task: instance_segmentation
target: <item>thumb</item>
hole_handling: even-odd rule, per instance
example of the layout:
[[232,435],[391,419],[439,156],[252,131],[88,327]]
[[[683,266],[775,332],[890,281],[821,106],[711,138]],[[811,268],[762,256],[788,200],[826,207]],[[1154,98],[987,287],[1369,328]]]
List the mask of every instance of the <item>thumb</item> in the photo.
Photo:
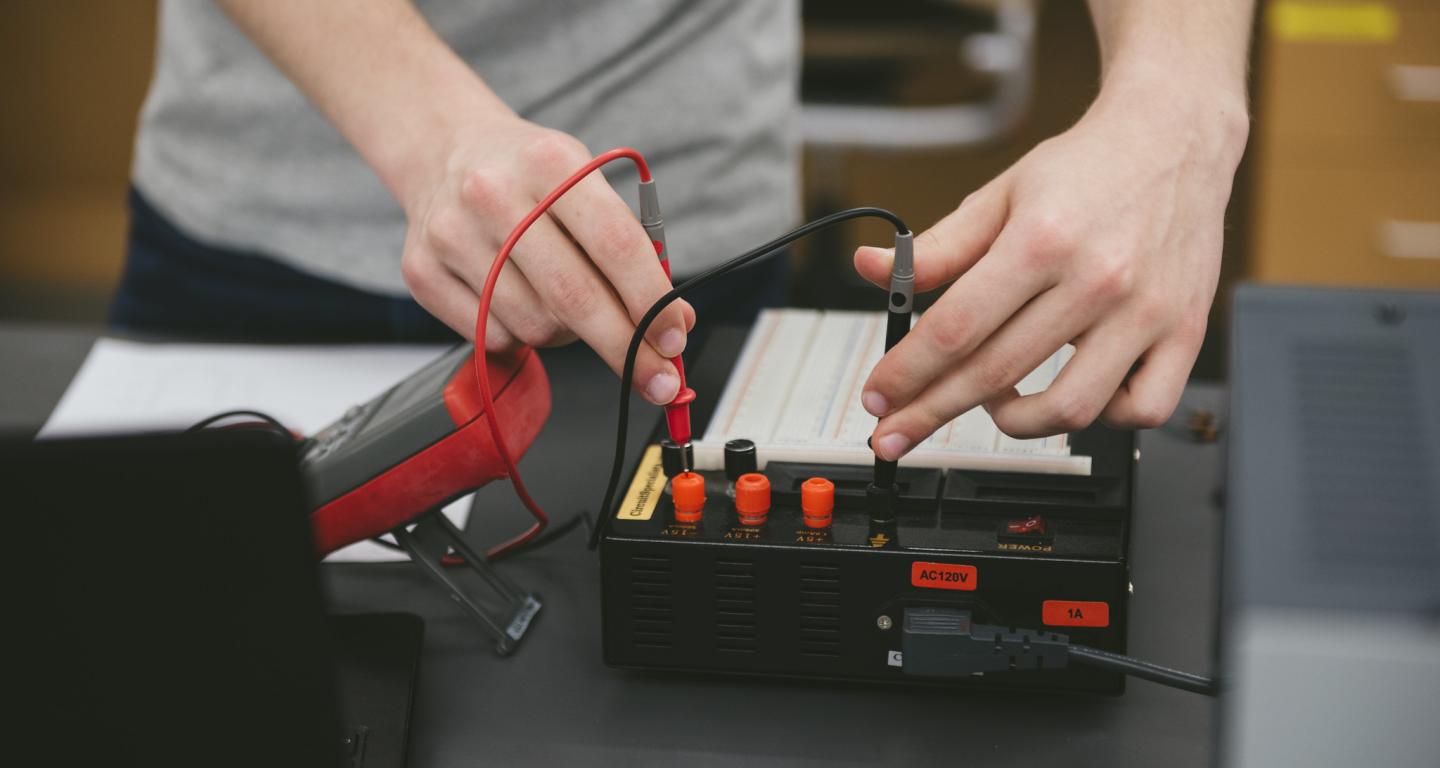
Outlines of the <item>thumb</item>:
[[[983,256],[1002,229],[1008,208],[1008,194],[1002,183],[1003,177],[992,182],[965,199],[957,209],[916,237],[914,244],[916,291],[928,291],[957,279]],[[856,270],[862,277],[882,287],[888,286],[894,248],[863,246],[855,252],[854,261]]]

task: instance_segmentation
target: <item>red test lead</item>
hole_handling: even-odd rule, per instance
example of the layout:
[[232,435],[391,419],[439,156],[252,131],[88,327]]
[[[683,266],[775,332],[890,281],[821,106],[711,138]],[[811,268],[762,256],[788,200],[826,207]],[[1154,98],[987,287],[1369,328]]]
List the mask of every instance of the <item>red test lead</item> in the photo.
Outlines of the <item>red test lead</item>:
[[[474,336],[477,342],[474,366],[480,398],[491,436],[516,493],[535,521],[525,532],[489,550],[486,556],[493,557],[513,551],[535,538],[548,523],[548,517],[530,495],[520,476],[514,460],[503,438],[489,377],[482,370],[488,357],[483,353],[490,308],[498,278],[514,247],[532,224],[547,212],[557,200],[587,176],[613,160],[627,159],[635,164],[641,184],[643,206],[645,185],[649,184],[656,220],[659,221],[658,201],[654,201],[653,181],[648,165],[639,152],[630,148],[616,148],[598,155],[557,186],[544,198],[512,229],[493,260],[480,296]],[[686,406],[683,421],[683,443],[690,440],[688,410]],[[694,400],[694,392],[684,387],[684,376],[681,368],[681,397],[675,398],[678,403],[688,390],[690,400]],[[668,277],[668,264],[664,260],[662,239],[659,245]],[[672,436],[676,432],[672,420]],[[680,369],[679,358],[674,361]]]
[[[639,187],[640,211],[640,221],[650,238],[667,279],[672,276],[661,213],[654,179],[641,179]],[[678,356],[672,359],[679,377],[679,388],[676,396],[665,408],[667,427],[671,440],[682,447],[689,444],[692,439],[689,404],[696,399],[696,392],[687,385],[682,356]],[[685,466],[687,471],[693,467]]]

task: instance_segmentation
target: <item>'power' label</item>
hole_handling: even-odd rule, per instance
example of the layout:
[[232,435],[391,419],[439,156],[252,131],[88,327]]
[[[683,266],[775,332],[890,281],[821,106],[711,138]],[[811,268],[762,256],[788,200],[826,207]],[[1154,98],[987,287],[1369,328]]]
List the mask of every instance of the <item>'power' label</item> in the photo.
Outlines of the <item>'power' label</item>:
[[951,590],[972,591],[976,589],[978,576],[975,566],[927,562],[913,562],[911,570],[911,584],[916,587]]

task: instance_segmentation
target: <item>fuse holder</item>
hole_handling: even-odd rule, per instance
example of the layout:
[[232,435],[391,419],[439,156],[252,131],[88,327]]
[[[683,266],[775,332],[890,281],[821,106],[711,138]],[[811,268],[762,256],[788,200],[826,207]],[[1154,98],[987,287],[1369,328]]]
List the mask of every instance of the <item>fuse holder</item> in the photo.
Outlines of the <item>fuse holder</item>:
[[804,523],[808,528],[817,529],[828,527],[832,523],[835,498],[835,487],[832,481],[819,477],[812,477],[801,484],[801,505]]
[[735,480],[735,507],[741,524],[749,526],[759,526],[765,522],[771,505],[771,488],[769,479],[761,473],[746,473]]
[[675,513],[675,521],[682,523],[697,523],[701,519],[706,499],[704,477],[694,472],[683,472],[671,478],[671,490]]

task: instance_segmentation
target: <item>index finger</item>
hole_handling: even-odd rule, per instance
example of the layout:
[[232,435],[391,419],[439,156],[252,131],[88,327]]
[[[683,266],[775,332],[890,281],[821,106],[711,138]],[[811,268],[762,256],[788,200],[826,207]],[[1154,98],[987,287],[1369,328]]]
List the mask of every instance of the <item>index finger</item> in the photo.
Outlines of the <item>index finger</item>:
[[[992,245],[1003,227],[1008,210],[1008,198],[1000,178],[965,199],[957,209],[915,237],[915,291],[926,292],[956,279],[972,267]],[[879,287],[888,289],[894,254],[893,248],[862,246],[854,254],[854,264],[859,275]]]
[[[653,304],[672,288],[654,245],[634,214],[602,177],[592,176],[581,182],[551,208],[551,212],[609,282],[624,305],[633,323],[637,323]],[[687,328],[685,302],[678,299],[663,310],[647,330],[646,339],[663,357],[675,357],[684,351]]]
[[873,416],[882,417],[908,404],[932,382],[974,351],[1032,298],[1053,285],[1051,276],[1039,270],[1026,268],[1014,236],[1007,237],[1008,228],[996,240],[992,250],[942,294],[932,308],[925,312],[908,335],[882,358],[873,370],[863,389],[862,404]]

